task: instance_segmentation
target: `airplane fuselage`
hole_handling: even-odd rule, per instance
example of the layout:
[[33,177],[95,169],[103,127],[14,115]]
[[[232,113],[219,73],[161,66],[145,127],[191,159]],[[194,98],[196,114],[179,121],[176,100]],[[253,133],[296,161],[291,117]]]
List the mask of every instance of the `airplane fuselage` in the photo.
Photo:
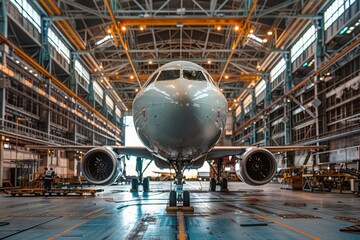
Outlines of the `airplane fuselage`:
[[144,144],[154,156],[154,157],[163,161],[187,161],[194,162],[200,159],[205,159],[207,153],[216,143],[220,138],[226,122],[227,102],[223,94],[213,81],[207,71],[198,65],[190,62],[182,61],[177,61],[166,64],[154,72],[147,82],[144,87],[137,95],[133,104],[133,114],[135,127],[139,137]]

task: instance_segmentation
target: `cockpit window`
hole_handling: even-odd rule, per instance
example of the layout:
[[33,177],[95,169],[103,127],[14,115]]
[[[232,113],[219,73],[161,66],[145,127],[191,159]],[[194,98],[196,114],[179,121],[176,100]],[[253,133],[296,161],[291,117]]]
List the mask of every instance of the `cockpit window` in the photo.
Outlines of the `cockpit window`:
[[161,71],[161,74],[160,72],[158,79],[157,77],[157,81],[170,80],[172,80],[180,78],[180,70],[163,70],[165,71]]
[[205,72],[205,74],[209,81],[216,86],[217,86],[217,85],[209,74]]
[[158,75],[158,73],[155,74],[146,82],[144,86],[148,86],[150,84],[155,81],[155,80]]
[[190,80],[202,81],[206,81],[206,79],[203,73],[201,72],[203,71],[193,70],[183,70],[183,78]]

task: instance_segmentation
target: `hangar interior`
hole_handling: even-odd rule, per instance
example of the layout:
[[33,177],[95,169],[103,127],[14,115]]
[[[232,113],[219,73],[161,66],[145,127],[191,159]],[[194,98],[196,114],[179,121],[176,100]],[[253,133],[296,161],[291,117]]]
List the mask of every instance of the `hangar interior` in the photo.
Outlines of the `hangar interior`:
[[[45,151],[29,150],[25,145],[125,145],[124,117],[132,114],[132,102],[150,75],[163,64],[177,60],[191,61],[206,69],[222,91],[228,102],[227,122],[224,134],[218,144],[239,146],[326,145],[326,150],[313,151],[278,152],[275,156],[279,167],[277,178],[282,179],[283,188],[312,191],[350,191],[350,179],[359,179],[360,157],[360,105],[357,106],[360,96],[360,0],[290,0],[286,1],[248,0],[175,1],[171,0],[134,0],[130,1],[100,0],[1,0],[0,15],[0,187],[28,187],[45,167],[52,167],[59,177],[68,178],[81,176],[80,163],[84,152],[52,150]],[[224,168],[229,176],[235,172],[234,165],[226,158]]]
[[[303,173],[339,171],[341,166],[355,174],[359,169],[359,120],[360,108],[356,104],[359,97],[359,2],[354,0],[344,1],[125,1],[39,1],[13,0],[2,1],[1,58],[1,135],[1,179],[10,180],[15,187],[18,183],[14,180],[25,173],[34,173],[47,166],[53,166],[59,175],[79,175],[80,153],[66,153],[62,151],[37,152],[26,150],[25,144],[124,145],[124,129],[123,116],[131,115],[132,101],[136,94],[152,72],[165,63],[175,60],[188,60],[203,66],[219,85],[228,102],[228,122],[220,145],[328,145],[326,151],[315,153],[308,152],[282,153],[277,155],[280,169],[307,170]],[[31,165],[26,163],[34,159]]]

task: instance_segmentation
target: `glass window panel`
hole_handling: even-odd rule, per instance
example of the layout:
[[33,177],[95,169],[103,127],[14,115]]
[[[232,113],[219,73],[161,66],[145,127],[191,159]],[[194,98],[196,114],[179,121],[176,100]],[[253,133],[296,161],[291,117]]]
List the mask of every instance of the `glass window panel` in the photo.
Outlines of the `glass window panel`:
[[206,81],[206,79],[203,73],[201,72],[203,71],[191,70],[185,70],[187,69],[183,70],[183,78],[190,80],[202,81]]
[[157,77],[157,81],[170,80],[172,80],[180,78],[180,70],[163,70],[165,71],[161,71],[161,74],[160,72],[158,79]]

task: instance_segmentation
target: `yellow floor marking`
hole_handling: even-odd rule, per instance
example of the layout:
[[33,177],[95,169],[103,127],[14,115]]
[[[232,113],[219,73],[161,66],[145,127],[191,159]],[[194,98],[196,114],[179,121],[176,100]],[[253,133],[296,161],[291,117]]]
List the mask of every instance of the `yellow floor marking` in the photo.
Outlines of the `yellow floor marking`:
[[252,214],[261,218],[265,220],[269,220],[276,224],[280,225],[280,226],[284,227],[301,234],[315,240],[320,240],[320,238],[312,235],[294,227],[288,225],[279,221],[273,220],[272,219],[257,213],[255,213],[251,211],[241,208],[235,205],[229,204],[245,212]]
[[[108,212],[110,211],[108,211],[100,215],[96,216],[93,217],[85,221],[81,222],[80,223],[73,226],[55,235],[50,237],[49,239],[48,237],[48,240],[52,240],[59,237],[72,230],[92,220],[96,218],[104,215]],[[101,210],[103,210],[103,208],[96,210],[96,213],[97,212]],[[95,212],[95,211],[93,212],[89,213],[92,214]]]
[[98,209],[92,212],[85,214],[85,216],[89,216],[103,210],[105,208],[102,208]]
[[185,240],[186,238],[185,231],[184,220],[183,213],[182,211],[178,211],[177,213],[179,226],[179,240]]

